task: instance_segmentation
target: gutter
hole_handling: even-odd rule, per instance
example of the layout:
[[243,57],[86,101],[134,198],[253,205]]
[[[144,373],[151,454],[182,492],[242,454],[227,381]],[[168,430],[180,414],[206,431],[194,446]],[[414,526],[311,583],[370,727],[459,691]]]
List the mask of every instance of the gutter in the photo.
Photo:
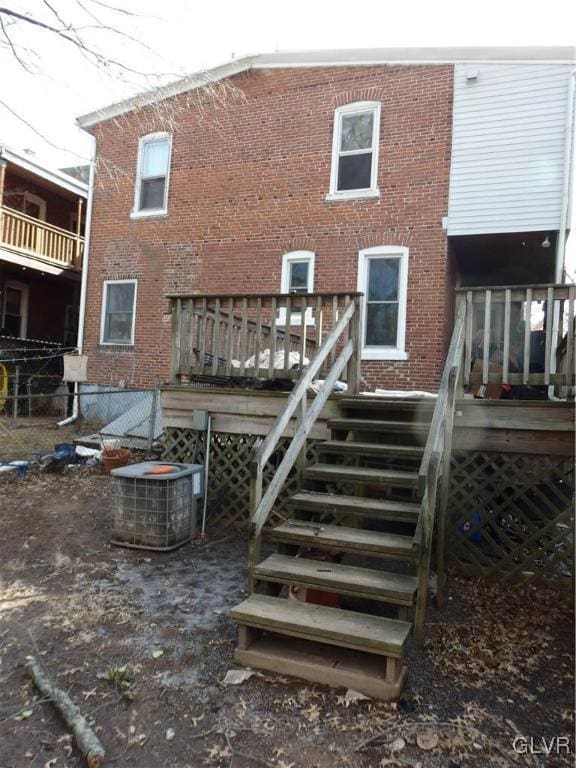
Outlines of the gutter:
[[[85,230],[85,238],[82,271],[80,301],[78,326],[77,349],[81,355],[83,348],[87,293],[89,256],[90,248],[94,184],[96,153],[96,143],[94,140],[94,148],[93,155],[90,162],[90,169],[86,215]],[[63,427],[76,421],[78,417],[79,407],[79,385],[77,381],[74,387],[73,408],[72,415],[57,423],[57,427]]]
[[[565,250],[572,181],[571,175],[572,155],[574,140],[574,104],[576,77],[576,69],[572,69],[569,77],[566,116],[566,127],[564,147],[564,157],[561,204],[560,221],[555,257],[555,283],[559,284],[564,282],[565,276]],[[560,332],[560,302],[555,300],[553,311],[552,338],[557,339]],[[548,385],[548,399],[553,400],[559,400],[554,394],[554,385]],[[550,372],[555,374],[557,362],[555,354],[550,361]]]

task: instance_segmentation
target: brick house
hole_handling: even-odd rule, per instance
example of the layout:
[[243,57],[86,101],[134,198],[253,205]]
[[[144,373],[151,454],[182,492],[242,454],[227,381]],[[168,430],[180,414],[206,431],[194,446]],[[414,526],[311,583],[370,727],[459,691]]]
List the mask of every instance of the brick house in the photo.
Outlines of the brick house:
[[31,153],[19,152],[0,146],[0,335],[12,338],[37,340],[50,343],[76,346],[84,236],[85,204],[88,192],[87,181],[65,172],[46,167]]
[[[78,119],[95,136],[100,171],[93,192],[92,229],[83,346],[92,382],[148,385],[168,375],[170,338],[165,295],[297,291],[359,291],[367,295],[361,374],[367,387],[435,390],[451,328],[455,285],[552,282],[559,258],[556,234],[561,227],[562,167],[571,49],[428,50],[423,49],[266,55],[246,58]],[[126,322],[116,337],[106,329],[114,311]]]
[[[421,50],[277,53],[247,58],[79,119],[96,136],[100,183],[94,186],[83,345],[92,385],[149,384],[162,379],[163,458],[168,461],[199,463],[211,456],[207,485],[212,527],[246,525],[250,536],[248,597],[230,613],[240,628],[236,662],[353,689],[381,699],[397,696],[406,678],[405,651],[409,636],[423,633],[433,548],[440,605],[444,597],[444,556],[467,574],[555,579],[569,545],[566,522],[572,514],[574,404],[560,398],[573,394],[576,286],[565,283],[564,256],[569,217],[575,90],[573,49]],[[436,398],[381,393],[361,394],[367,388],[437,390]],[[125,534],[129,546],[155,546],[132,526]],[[276,379],[296,378],[295,387],[274,391]],[[262,538],[269,535],[277,551],[263,557]],[[469,386],[482,387],[486,399],[464,397]],[[270,386],[265,390],[245,386],[251,377]],[[347,393],[333,392],[339,378],[347,380]],[[503,389],[517,397],[496,402]],[[374,604],[387,603],[385,616]]]

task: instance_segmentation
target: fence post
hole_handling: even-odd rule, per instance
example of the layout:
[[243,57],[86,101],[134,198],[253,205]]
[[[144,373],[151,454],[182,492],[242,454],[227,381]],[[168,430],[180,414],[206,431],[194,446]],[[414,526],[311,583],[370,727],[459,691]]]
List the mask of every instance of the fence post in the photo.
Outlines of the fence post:
[[15,366],[14,387],[13,417],[15,420],[18,416],[18,405],[19,383],[19,374],[20,370],[19,366]]
[[158,386],[156,385],[152,393],[151,407],[149,424],[147,449],[150,453],[153,447],[155,432],[156,417],[157,413],[159,394]]

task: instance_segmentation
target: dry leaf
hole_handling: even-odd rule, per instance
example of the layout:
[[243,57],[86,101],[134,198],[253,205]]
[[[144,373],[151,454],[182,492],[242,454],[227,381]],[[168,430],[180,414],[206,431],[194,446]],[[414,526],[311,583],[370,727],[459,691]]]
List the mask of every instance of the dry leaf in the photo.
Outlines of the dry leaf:
[[390,748],[392,753],[400,751],[406,746],[406,740],[402,737],[398,737],[391,743]]
[[433,749],[438,745],[439,741],[438,735],[435,731],[431,730],[425,730],[417,733],[416,740],[417,744],[421,749],[425,750],[429,750]]
[[247,680],[255,674],[253,670],[245,669],[231,669],[227,671],[227,672],[222,682],[223,685],[237,685]]

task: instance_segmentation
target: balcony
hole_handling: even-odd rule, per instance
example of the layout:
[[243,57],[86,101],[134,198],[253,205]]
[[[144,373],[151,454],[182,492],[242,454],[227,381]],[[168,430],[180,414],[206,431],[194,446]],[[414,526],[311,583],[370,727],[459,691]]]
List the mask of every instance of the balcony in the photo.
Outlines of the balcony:
[[64,269],[76,271],[81,271],[84,246],[84,237],[69,231],[37,219],[5,206],[0,206],[0,248],[5,248],[16,253],[37,259],[45,263]]

